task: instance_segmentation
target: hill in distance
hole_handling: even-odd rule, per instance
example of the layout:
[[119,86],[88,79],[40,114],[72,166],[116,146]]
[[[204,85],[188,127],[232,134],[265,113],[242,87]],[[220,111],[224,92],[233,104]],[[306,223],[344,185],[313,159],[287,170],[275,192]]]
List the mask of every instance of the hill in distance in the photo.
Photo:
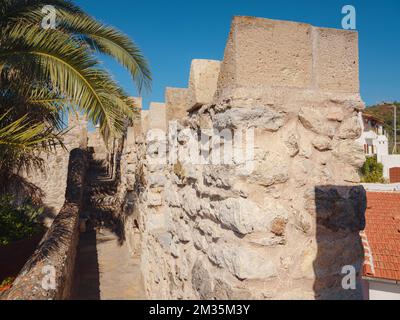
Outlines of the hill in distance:
[[393,148],[393,133],[394,123],[393,125],[394,119],[394,106],[398,107],[397,108],[397,141],[400,142],[400,102],[385,102],[385,103],[369,106],[363,112],[372,115],[384,121],[385,123],[384,127],[387,133],[389,140],[389,151],[391,152]]

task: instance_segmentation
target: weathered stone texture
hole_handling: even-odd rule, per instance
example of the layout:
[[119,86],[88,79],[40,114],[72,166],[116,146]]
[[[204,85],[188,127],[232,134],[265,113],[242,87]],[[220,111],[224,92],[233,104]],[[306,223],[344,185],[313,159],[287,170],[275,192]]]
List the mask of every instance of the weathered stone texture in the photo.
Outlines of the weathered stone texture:
[[69,113],[68,129],[69,131],[64,135],[63,140],[66,150],[60,147],[53,151],[42,155],[44,166],[43,171],[31,171],[24,174],[27,180],[41,189],[44,193],[44,197],[43,202],[46,208],[46,217],[45,224],[50,225],[54,216],[59,212],[65,201],[65,192],[67,184],[68,165],[69,161],[70,151],[76,148],[86,148],[89,140],[95,145],[105,149],[103,142],[98,134],[87,133],[87,120],[83,116],[76,117],[76,114]]
[[[359,232],[364,224],[365,192],[354,184],[359,182],[358,170],[364,159],[363,153],[354,142],[361,130],[354,118],[363,105],[358,92],[358,68],[357,35],[353,32],[316,28],[306,24],[247,17],[234,17],[223,63],[195,60],[192,65],[189,89],[167,89],[167,119],[179,119],[175,141],[168,144],[176,146],[178,156],[186,153],[199,143],[192,139],[186,125],[195,130],[206,128],[229,132],[252,128],[254,132],[253,156],[244,162],[234,161],[228,164],[213,165],[201,162],[191,163],[179,158],[177,162],[152,164],[144,155],[149,148],[155,152],[160,150],[160,141],[138,141],[122,158],[122,178],[126,177],[124,190],[136,200],[132,216],[134,229],[126,229],[127,233],[140,233],[142,268],[148,298],[167,299],[336,299],[359,298],[359,291],[342,290],[341,272],[343,265],[353,265],[359,270],[362,260]],[[215,156],[235,137],[200,144]],[[247,146],[234,143],[233,151],[243,157]],[[162,124],[150,125],[161,129],[166,118],[160,117]],[[186,112],[190,101],[197,107]]]
[[316,65],[316,72],[315,76],[318,87],[321,90],[336,92],[355,93],[359,93],[358,44],[358,33],[351,31],[322,28],[315,28],[314,33],[316,45],[315,61]]
[[248,17],[234,17],[218,81],[218,95],[222,98],[241,87],[255,88],[264,87],[285,87],[295,89],[319,90],[323,92],[329,92],[351,94],[358,94],[359,90],[358,69],[358,37],[357,32],[323,28],[317,28],[307,24]]
[[164,131],[165,133],[167,130],[167,116],[166,107],[165,103],[159,103],[153,102],[150,104],[149,115],[148,114],[149,128],[152,129],[159,129]]
[[147,133],[147,132],[149,128],[149,110],[142,110],[141,113],[141,121],[142,133]]
[[165,93],[166,104],[167,120],[169,122],[175,120],[181,120],[187,117],[187,110],[192,106],[193,102],[193,95],[190,89],[184,88],[166,88]]
[[201,106],[212,102],[216,91],[218,78],[219,76],[221,62],[215,60],[193,59],[191,65],[189,83],[189,88],[192,93],[193,97],[193,106],[189,107]]

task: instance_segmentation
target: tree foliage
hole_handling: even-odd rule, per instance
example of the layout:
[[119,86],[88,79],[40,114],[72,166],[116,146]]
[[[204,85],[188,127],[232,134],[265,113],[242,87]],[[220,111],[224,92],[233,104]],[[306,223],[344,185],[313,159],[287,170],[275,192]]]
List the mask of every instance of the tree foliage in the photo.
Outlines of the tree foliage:
[[[126,93],[102,66],[98,59],[97,53],[105,54],[113,58],[129,71],[139,92],[144,88],[150,88],[151,76],[148,65],[140,50],[132,40],[115,28],[102,24],[84,12],[70,0],[1,0],[0,6],[0,180],[5,181],[9,175],[22,168],[40,164],[39,152],[51,150],[57,145],[62,145],[63,124],[61,115],[70,109],[83,113],[92,122],[98,125],[105,141],[122,134],[126,121],[133,118],[132,108]],[[56,9],[56,25],[54,29],[43,29],[40,24],[45,16],[42,12],[43,6],[53,5]]]
[[383,176],[383,165],[380,163],[378,163],[376,156],[372,156],[374,157],[368,157],[363,165],[361,169],[362,178],[362,182],[371,183],[384,183],[385,181],[384,177]]
[[28,238],[41,233],[44,230],[41,224],[38,220],[39,215],[43,213],[43,209],[34,205],[30,200],[26,200],[21,204],[17,204],[12,195],[2,195],[0,198],[0,245],[5,245],[20,240]]

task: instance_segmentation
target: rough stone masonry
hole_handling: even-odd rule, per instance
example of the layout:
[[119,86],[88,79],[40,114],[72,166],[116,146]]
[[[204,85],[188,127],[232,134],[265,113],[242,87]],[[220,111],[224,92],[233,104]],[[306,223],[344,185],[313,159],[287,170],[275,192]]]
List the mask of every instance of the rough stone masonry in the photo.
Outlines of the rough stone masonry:
[[[358,231],[364,227],[365,193],[357,184],[359,180],[357,170],[364,160],[363,152],[355,142],[361,131],[355,114],[364,107],[359,94],[357,33],[349,31],[319,28],[304,24],[247,17],[234,17],[223,61],[192,60],[188,88],[166,88],[165,103],[152,103],[149,111],[143,110],[141,119],[135,119],[127,131],[121,162],[119,194],[129,248],[132,252],[141,254],[141,266],[148,298],[209,299],[293,299],[356,299],[361,297],[359,290],[345,290],[342,286],[342,267],[352,266],[359,270],[363,258]],[[177,155],[184,154],[199,142],[191,139],[187,129],[198,130],[213,129],[220,131],[228,130],[235,136],[243,129],[255,129],[253,157],[245,162],[254,169],[247,172],[239,161],[226,165],[199,164],[183,161],[180,156],[174,161],[154,163],[148,155],[159,155],[166,151],[170,160],[175,148]],[[46,191],[45,205],[57,213],[64,202],[68,154],[59,150],[46,159],[46,167],[51,174],[41,175],[28,174],[26,178]],[[86,133],[86,120],[72,118],[69,125],[72,129],[66,138],[67,147],[92,146],[100,160],[106,159],[107,153],[98,131]],[[226,141],[216,140],[206,146],[211,154],[218,154]],[[234,154],[244,154],[247,149],[234,143]],[[134,99],[135,104],[141,108],[141,99]]]
[[[126,230],[132,251],[140,251],[142,271],[148,298],[199,299],[356,299],[361,297],[359,290],[345,290],[342,286],[342,267],[351,265],[358,271],[362,262],[362,250],[359,232],[364,227],[365,191],[356,185],[359,181],[358,170],[364,160],[363,152],[354,140],[361,135],[356,113],[365,107],[359,95],[358,56],[358,37],[357,32],[314,27],[307,24],[248,17],[234,17],[222,62],[207,60],[193,60],[190,73],[189,88],[166,88],[166,106],[156,104],[147,112],[142,134],[129,139],[124,148],[121,173],[124,181],[120,195],[126,206]],[[147,155],[172,146],[166,133],[163,140],[150,135],[153,122],[158,130],[173,119],[177,121],[177,153],[191,147],[185,128],[229,130],[255,129],[253,172],[242,170],[242,164],[218,165],[185,163],[178,160],[174,163],[151,163]],[[211,152],[219,150],[218,146],[212,145]]]

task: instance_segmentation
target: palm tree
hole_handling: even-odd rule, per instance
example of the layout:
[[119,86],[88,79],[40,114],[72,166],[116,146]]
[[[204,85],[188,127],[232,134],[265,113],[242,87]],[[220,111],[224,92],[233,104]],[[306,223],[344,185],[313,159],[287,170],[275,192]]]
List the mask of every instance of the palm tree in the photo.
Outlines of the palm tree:
[[[34,157],[26,157],[27,153],[32,156],[36,150],[48,150],[61,142],[62,126],[61,115],[69,107],[85,114],[93,123],[98,124],[105,141],[118,136],[123,132],[125,120],[133,117],[132,106],[124,91],[100,65],[96,54],[101,53],[112,57],[129,71],[139,92],[150,87],[151,77],[148,65],[139,48],[126,36],[120,32],[95,20],[70,1],[64,0],[1,0],[0,5],[0,151],[0,171],[16,169],[14,163],[18,165],[29,163]],[[56,27],[52,29],[43,29],[40,24],[44,17],[42,8],[51,4],[56,10]]]

